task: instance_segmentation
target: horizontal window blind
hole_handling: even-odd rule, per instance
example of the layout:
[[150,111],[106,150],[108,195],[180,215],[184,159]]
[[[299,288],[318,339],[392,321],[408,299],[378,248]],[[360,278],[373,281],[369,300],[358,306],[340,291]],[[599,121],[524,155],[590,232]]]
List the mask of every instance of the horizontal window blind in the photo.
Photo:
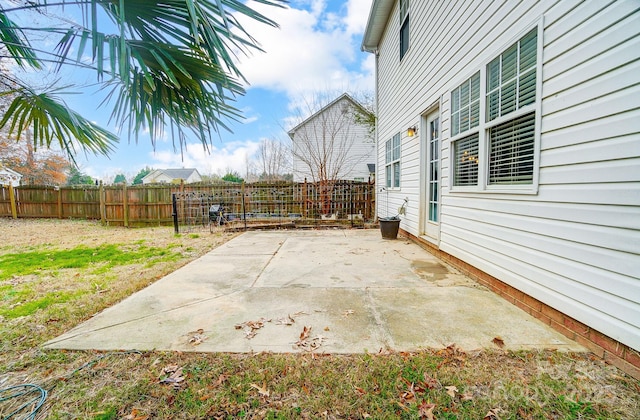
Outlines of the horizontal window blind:
[[489,184],[530,184],[533,180],[535,132],[535,113],[530,113],[489,129]]
[[536,90],[537,33],[537,28],[527,34],[488,64],[486,70],[486,83],[487,87],[486,102],[486,115],[487,121],[491,121],[499,117],[522,108],[535,102]]
[[454,144],[454,186],[474,186],[478,184],[478,171],[479,157],[478,159],[479,136],[478,132],[474,134],[455,141]]

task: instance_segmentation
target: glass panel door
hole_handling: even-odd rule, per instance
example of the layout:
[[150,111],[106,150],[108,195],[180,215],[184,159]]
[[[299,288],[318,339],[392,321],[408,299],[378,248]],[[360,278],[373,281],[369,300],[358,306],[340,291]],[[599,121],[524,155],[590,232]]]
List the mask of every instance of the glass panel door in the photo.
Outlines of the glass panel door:
[[424,150],[423,155],[424,163],[422,166],[424,172],[422,176],[423,184],[422,202],[424,207],[423,214],[422,230],[424,235],[435,240],[439,240],[440,230],[440,156],[441,152],[440,137],[440,119],[439,110],[425,116],[423,120],[423,125],[425,133],[422,138]]
[[429,190],[428,194],[429,204],[428,209],[429,207],[428,217],[431,222],[439,222],[439,116],[427,122],[429,131],[428,135],[429,139],[428,175],[428,186]]

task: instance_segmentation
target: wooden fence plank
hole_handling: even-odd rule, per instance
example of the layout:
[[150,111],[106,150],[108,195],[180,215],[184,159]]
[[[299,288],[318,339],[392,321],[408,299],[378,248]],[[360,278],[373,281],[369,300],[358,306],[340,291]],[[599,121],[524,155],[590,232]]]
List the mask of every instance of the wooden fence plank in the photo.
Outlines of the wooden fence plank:
[[[313,183],[267,182],[246,183],[178,184],[96,186],[57,187],[45,186],[20,186],[13,190],[4,186],[0,186],[0,216],[12,216],[18,218],[32,217],[97,219],[106,224],[126,226],[167,225],[173,222],[172,194],[177,193],[203,197],[199,204],[188,204],[197,207],[211,204],[224,204],[227,212],[238,217],[244,213],[256,217],[299,217],[319,220],[325,210],[341,219],[349,219],[353,213],[369,220],[373,216],[375,189],[373,184],[347,181],[340,181],[332,185],[320,187]],[[192,208],[192,212],[198,217],[207,217],[208,208]],[[180,213],[186,212],[185,202],[181,201]]]

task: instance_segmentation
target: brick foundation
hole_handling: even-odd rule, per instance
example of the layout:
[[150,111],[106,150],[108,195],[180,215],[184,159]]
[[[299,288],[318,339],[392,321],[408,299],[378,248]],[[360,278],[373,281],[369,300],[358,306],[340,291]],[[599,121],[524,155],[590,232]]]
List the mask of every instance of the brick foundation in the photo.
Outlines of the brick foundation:
[[401,229],[400,235],[406,237],[419,245],[442,260],[453,266],[477,282],[485,286],[511,303],[583,346],[606,362],[615,366],[636,379],[640,379],[640,353],[633,349],[601,333],[505,283],[498,279],[455,257],[438,249],[432,244]]

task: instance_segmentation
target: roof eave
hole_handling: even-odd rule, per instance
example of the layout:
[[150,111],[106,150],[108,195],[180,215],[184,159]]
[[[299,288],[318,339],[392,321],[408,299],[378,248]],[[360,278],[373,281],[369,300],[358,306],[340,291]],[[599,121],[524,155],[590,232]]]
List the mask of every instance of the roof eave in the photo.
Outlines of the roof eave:
[[374,0],[372,4],[362,42],[361,47],[362,51],[375,53],[376,52],[385,29],[395,0]]

